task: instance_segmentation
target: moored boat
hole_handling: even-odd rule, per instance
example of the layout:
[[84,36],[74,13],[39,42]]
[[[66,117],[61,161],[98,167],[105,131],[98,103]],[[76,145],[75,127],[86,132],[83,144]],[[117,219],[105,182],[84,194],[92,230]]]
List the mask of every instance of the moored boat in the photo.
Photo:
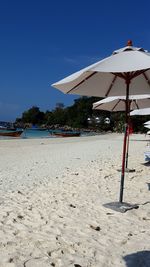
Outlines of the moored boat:
[[69,132],[53,132],[52,134],[53,136],[64,137],[79,137],[80,136],[80,132],[71,132],[67,131]]
[[0,131],[0,136],[13,137],[20,137],[23,132],[23,130],[16,130],[14,131]]

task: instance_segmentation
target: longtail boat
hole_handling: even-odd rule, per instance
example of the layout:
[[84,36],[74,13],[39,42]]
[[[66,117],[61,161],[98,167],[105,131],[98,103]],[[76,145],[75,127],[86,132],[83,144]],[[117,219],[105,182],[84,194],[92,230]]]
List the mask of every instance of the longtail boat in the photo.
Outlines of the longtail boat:
[[53,136],[64,137],[79,137],[80,136],[80,132],[53,132],[52,134]]
[[11,137],[20,137],[20,136],[23,132],[23,130],[16,130],[14,131],[0,131],[0,136],[5,136],[8,137],[6,136]]

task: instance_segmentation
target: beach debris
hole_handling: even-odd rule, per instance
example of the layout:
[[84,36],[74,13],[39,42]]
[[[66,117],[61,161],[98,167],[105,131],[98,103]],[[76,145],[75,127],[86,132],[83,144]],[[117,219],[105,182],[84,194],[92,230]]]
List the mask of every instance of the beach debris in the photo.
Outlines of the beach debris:
[[107,179],[111,177],[111,175],[108,175],[104,176],[104,179]]
[[16,216],[20,219],[23,219],[25,217],[21,215]]
[[68,205],[73,208],[76,208],[76,206],[72,204]]
[[102,229],[98,226],[89,225],[91,226],[89,227],[97,231],[100,231]]
[[17,193],[20,194],[22,194],[23,196],[23,194],[19,189]]
[[74,173],[75,176],[76,174],[76,176],[80,174],[78,173]]
[[150,220],[149,218],[143,217],[142,219],[146,221],[149,220]]
[[82,266],[78,264],[74,264],[74,267],[82,267]]
[[48,256],[52,257],[51,256],[51,251],[49,251],[47,252]]
[[13,262],[13,258],[10,258],[9,261],[10,263]]
[[107,212],[106,215],[113,215],[114,213]]
[[134,235],[130,232],[129,231],[128,236],[132,236]]

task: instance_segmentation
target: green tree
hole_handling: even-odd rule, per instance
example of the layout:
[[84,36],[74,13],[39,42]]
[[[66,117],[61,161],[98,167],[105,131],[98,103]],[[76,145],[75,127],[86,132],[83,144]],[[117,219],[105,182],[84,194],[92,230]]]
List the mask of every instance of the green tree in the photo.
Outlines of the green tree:
[[43,123],[45,119],[45,115],[43,111],[42,113],[39,108],[39,107],[34,106],[28,110],[24,112],[23,111],[22,117],[22,121],[25,123],[30,123],[39,125]]

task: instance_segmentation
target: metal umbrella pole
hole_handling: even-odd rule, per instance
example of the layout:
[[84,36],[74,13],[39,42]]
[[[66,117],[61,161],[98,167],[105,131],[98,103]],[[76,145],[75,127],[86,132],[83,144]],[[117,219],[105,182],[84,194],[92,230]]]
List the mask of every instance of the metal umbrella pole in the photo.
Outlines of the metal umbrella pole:
[[[128,166],[128,161],[129,151],[129,147],[130,133],[130,118],[128,113],[128,121],[127,136],[127,141],[126,156],[125,171],[128,172],[135,172],[135,169],[129,169]],[[130,111],[131,101],[129,101],[129,113]]]
[[126,162],[125,167],[127,171],[128,168],[128,161],[129,147],[129,137],[130,133],[129,132],[129,126],[128,124],[128,128],[127,132],[128,136],[127,141],[127,147],[126,158]]
[[128,132],[127,134],[128,126],[128,122],[129,106],[129,90],[130,80],[128,77],[126,80],[126,115],[125,130],[124,139],[123,148],[122,165],[121,176],[120,189],[119,202],[122,203],[123,201],[123,194],[124,186],[125,170],[125,166],[126,156],[127,142],[127,138]]

